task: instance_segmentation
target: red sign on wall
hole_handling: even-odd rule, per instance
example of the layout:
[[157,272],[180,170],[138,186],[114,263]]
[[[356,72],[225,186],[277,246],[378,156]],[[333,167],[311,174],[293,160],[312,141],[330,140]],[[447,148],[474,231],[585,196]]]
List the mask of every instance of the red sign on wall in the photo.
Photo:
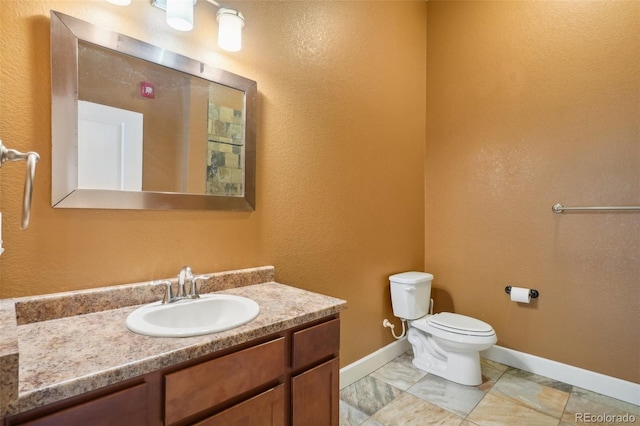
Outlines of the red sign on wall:
[[143,81],[140,86],[140,95],[143,97],[149,98],[153,99],[155,96],[155,89],[153,84],[152,83]]

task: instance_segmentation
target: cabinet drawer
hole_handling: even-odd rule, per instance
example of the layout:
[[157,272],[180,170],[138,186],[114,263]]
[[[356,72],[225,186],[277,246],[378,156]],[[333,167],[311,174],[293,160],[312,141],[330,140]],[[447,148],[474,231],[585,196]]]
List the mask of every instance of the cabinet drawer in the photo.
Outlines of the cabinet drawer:
[[304,367],[329,356],[337,355],[339,351],[340,339],[340,319],[334,319],[327,322],[293,333],[292,364],[293,368],[296,369]]
[[284,362],[285,346],[284,337],[209,361],[169,374],[165,376],[165,421],[168,425],[174,423],[239,395],[277,378],[284,374]]
[[269,390],[248,400],[234,406],[222,412],[193,425],[195,426],[244,426],[248,425],[255,426],[284,426],[284,385],[280,385],[275,388]]
[[103,426],[132,424],[141,425],[147,424],[147,384],[142,384],[129,388],[89,401],[25,423],[16,423],[10,422],[10,424],[16,424],[34,426],[62,425],[69,426]]

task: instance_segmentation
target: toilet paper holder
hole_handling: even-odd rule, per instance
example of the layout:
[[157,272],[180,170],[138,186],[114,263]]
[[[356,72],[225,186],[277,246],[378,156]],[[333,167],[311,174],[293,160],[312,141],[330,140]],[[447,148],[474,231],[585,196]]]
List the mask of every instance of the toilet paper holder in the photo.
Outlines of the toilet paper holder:
[[[539,293],[538,291],[534,289],[530,289],[529,294],[531,298],[537,298],[539,297]],[[506,286],[505,288],[505,292],[508,294],[512,293],[511,292],[511,286]]]

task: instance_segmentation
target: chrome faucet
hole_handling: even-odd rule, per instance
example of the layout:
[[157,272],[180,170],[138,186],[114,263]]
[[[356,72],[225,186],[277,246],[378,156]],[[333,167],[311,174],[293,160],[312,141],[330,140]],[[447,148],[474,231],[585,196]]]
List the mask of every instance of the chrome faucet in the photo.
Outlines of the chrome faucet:
[[[162,304],[174,302],[185,299],[196,299],[200,298],[197,286],[197,281],[209,279],[211,275],[194,275],[190,267],[185,265],[180,271],[178,275],[178,288],[177,295],[173,297],[172,282],[169,280],[160,280],[152,282],[155,285],[165,285],[165,293],[162,300]],[[190,285],[189,292],[187,295],[186,286],[187,281]]]
[[193,274],[191,268],[188,266],[184,266],[180,271],[178,275],[178,293],[177,298],[185,298],[187,297],[185,289],[185,281],[189,280],[191,285],[190,292],[190,297],[193,297],[194,293],[197,297],[197,292],[195,289],[195,282]]

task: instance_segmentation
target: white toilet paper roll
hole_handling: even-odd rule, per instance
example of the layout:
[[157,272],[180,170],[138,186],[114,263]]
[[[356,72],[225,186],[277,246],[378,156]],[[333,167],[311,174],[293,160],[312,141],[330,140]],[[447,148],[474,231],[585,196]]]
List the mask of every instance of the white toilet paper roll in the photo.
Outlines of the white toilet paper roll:
[[531,298],[530,293],[530,289],[526,288],[515,287],[511,287],[510,295],[511,301],[523,303],[530,303]]

